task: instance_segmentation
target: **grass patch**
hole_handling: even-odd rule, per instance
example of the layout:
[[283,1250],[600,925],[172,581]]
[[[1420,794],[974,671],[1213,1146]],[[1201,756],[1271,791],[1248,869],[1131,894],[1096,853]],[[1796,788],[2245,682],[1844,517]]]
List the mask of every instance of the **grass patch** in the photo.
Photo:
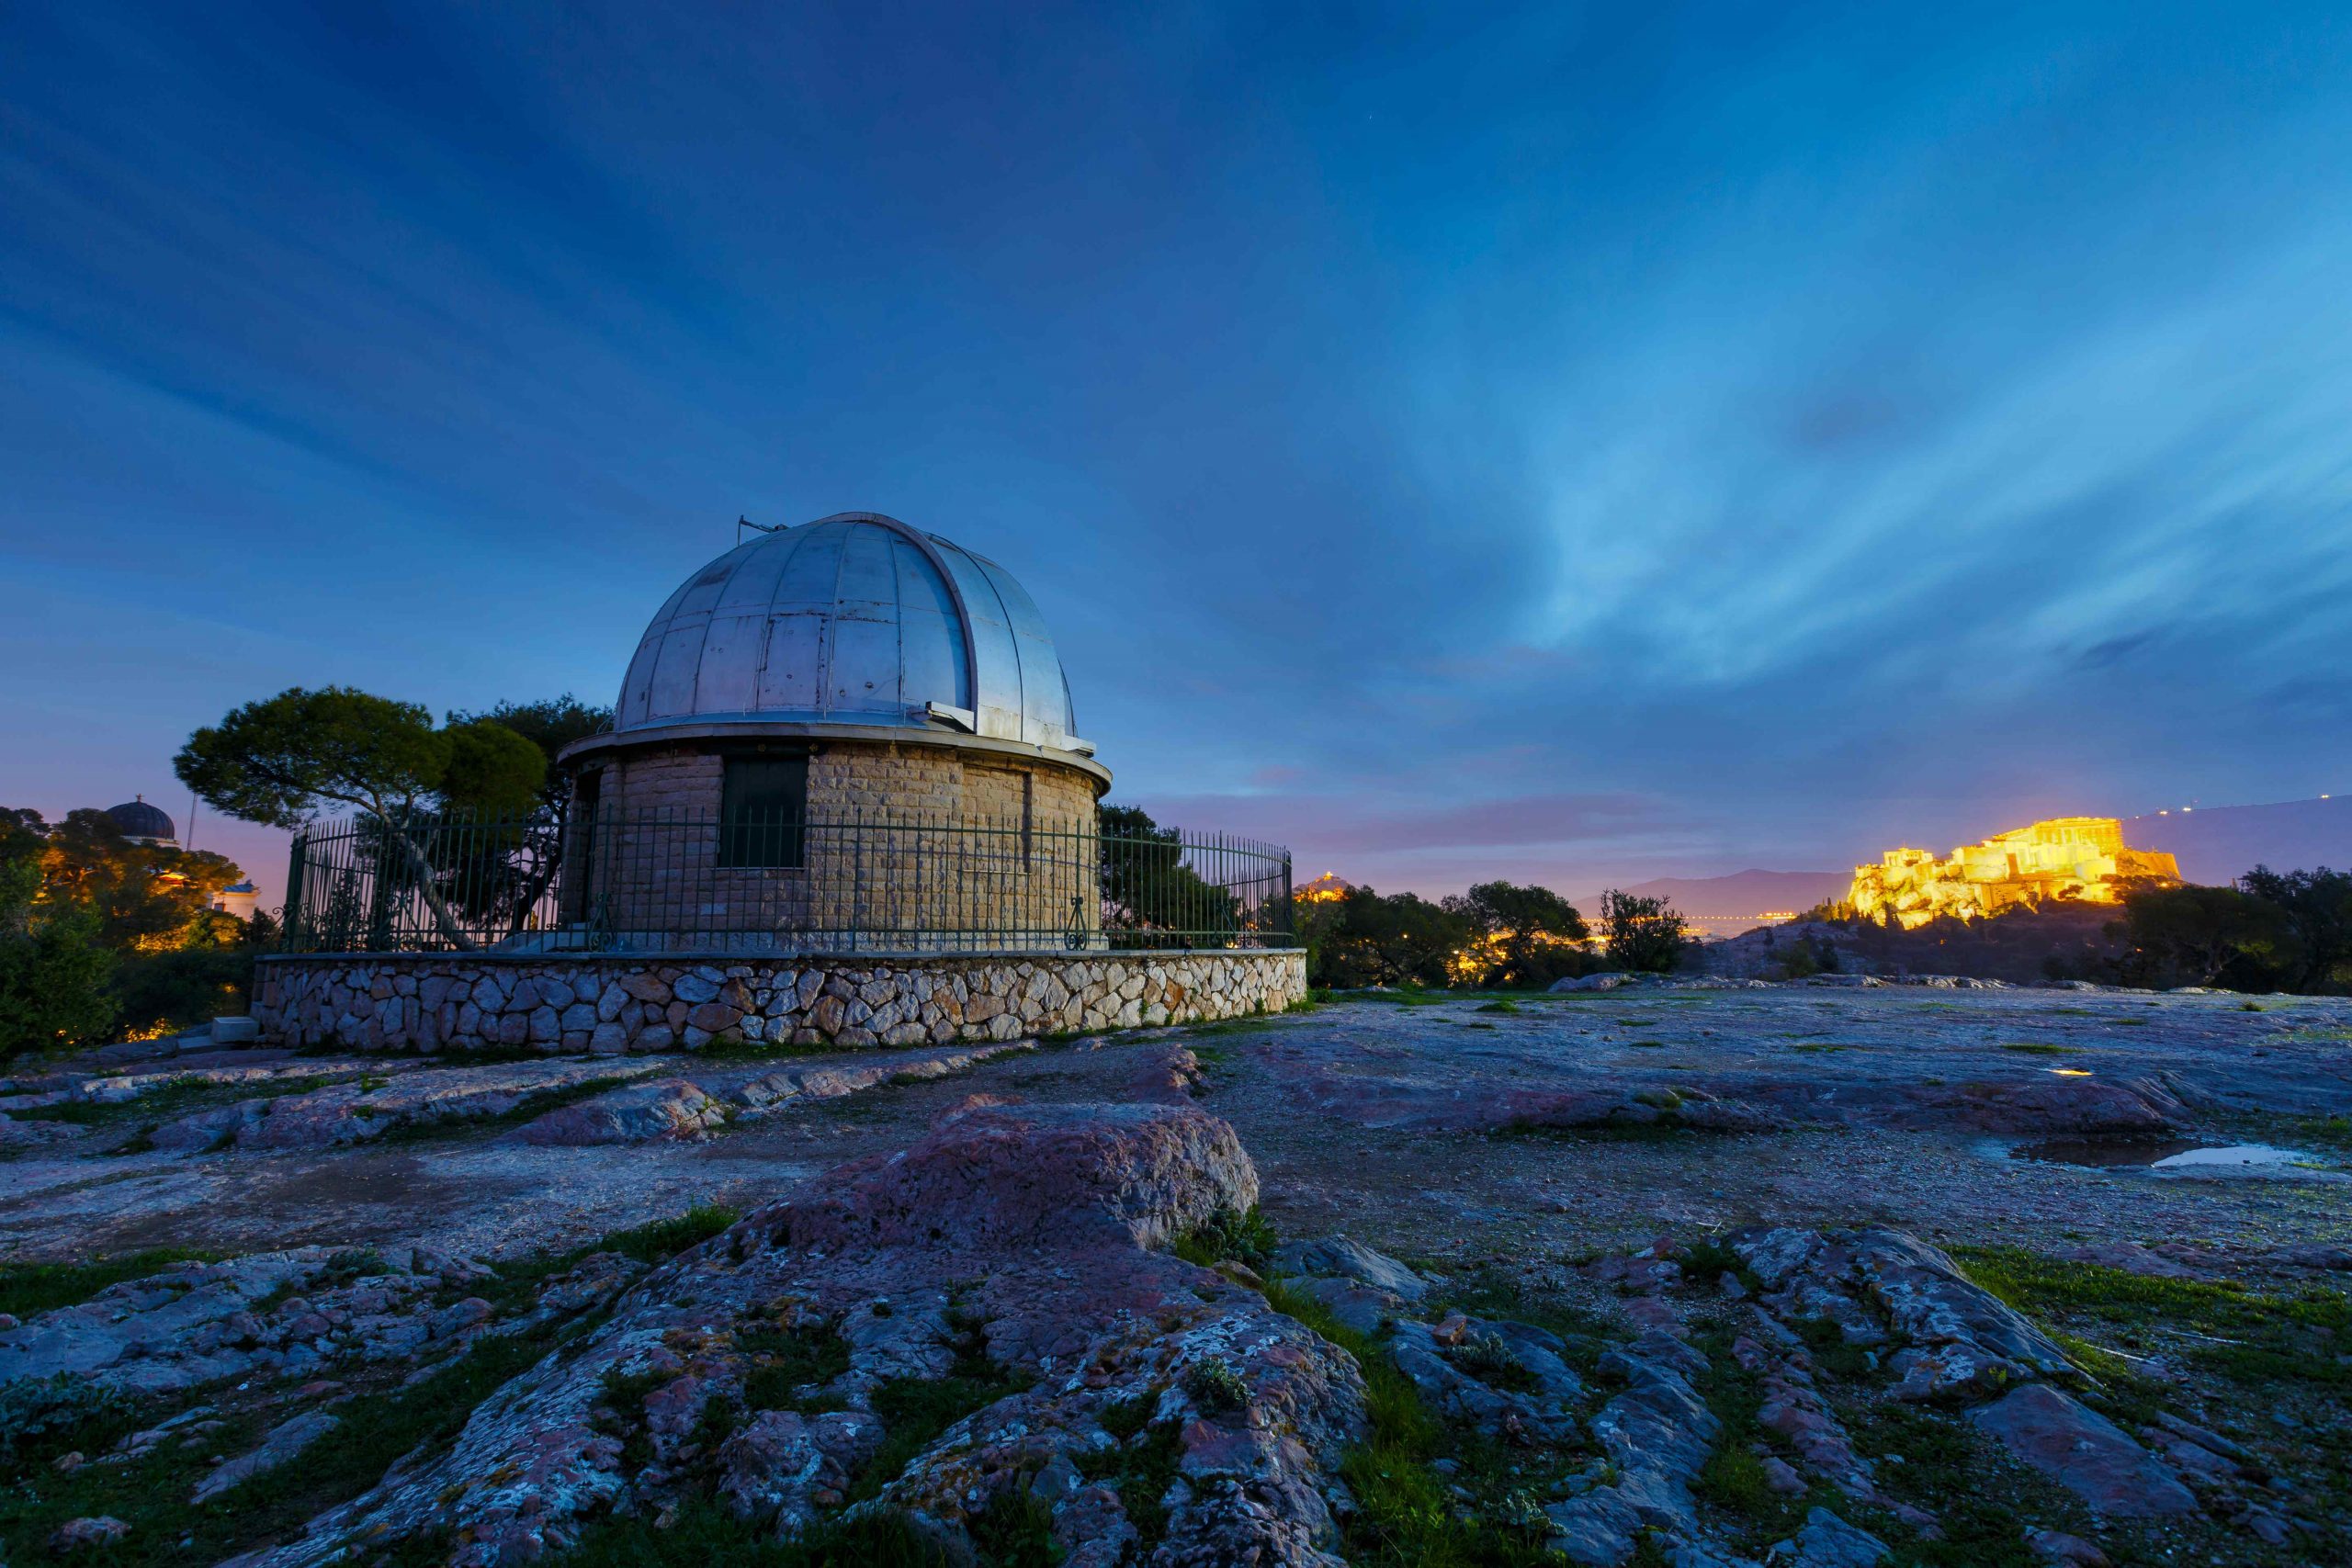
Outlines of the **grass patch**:
[[999,1492],[979,1515],[966,1518],[965,1525],[979,1562],[1000,1568],[1048,1568],[1063,1560],[1065,1554],[1052,1536],[1053,1515],[1051,1506],[1020,1488]]
[[649,1265],[660,1263],[725,1231],[741,1217],[739,1211],[724,1205],[705,1203],[694,1206],[682,1214],[613,1233],[581,1252],[579,1256],[599,1251],[618,1252]]
[[1509,999],[1498,999],[1480,1004],[1474,1010],[1483,1013],[1518,1015],[1523,1010],[1516,1002]]
[[1734,1517],[1739,1543],[1759,1556],[1768,1545],[1796,1532],[1813,1498],[1810,1494],[1783,1495],[1771,1488],[1762,1459],[1750,1450],[1759,1441],[1781,1447],[1759,1422],[1762,1397],[1760,1378],[1739,1368],[1730,1355],[1730,1336],[1719,1333],[1705,1346],[1710,1366],[1698,1390],[1723,1426],[1721,1438],[1692,1486],[1700,1500]]
[[1203,1066],[1221,1068],[1230,1066],[1234,1059],[1232,1052],[1229,1048],[1213,1043],[1189,1044],[1196,1061]]
[[1795,1318],[1792,1325],[1804,1342],[1816,1365],[1836,1377],[1857,1381],[1871,1379],[1875,1371],[1866,1348],[1849,1343],[1837,1325],[1826,1317]]
[[1264,1032],[1279,1027],[1283,1014],[1251,1015],[1183,1026],[1183,1037],[1187,1041]]
[[1838,1510],[1898,1547],[1897,1558],[1928,1568],[2044,1568],[2043,1560],[2024,1543],[2019,1519],[2047,1522],[2085,1536],[2095,1534],[2085,1512],[2063,1489],[1998,1454],[1957,1419],[1891,1402],[1843,1412],[1857,1451],[1872,1461],[1881,1484],[1902,1499],[1936,1515],[1944,1534],[1928,1540],[1893,1518],[1849,1507]]
[[1434,1317],[1453,1309],[1484,1318],[1524,1323],[1556,1335],[1564,1343],[1563,1359],[1589,1382],[1607,1346],[1620,1337],[1607,1319],[1554,1301],[1531,1297],[1512,1277],[1490,1266],[1473,1264],[1453,1272],[1449,1285],[1430,1303],[1427,1315]]
[[2171,1357],[2238,1382],[2301,1384],[2305,1389],[2352,1390],[2352,1366],[2343,1359],[2343,1346],[2352,1340],[2352,1297],[2321,1287],[2292,1294],[2260,1293],[2233,1282],[2153,1278],[2099,1265],[2052,1259],[2018,1248],[1955,1248],[1954,1255],[1979,1284],[2019,1310],[2077,1332],[2087,1327],[2139,1354],[2161,1348]]
[[792,1329],[776,1326],[739,1331],[734,1337],[735,1347],[754,1358],[754,1364],[743,1376],[743,1399],[749,1410],[789,1410],[812,1415],[824,1407],[820,1396],[802,1394],[802,1389],[827,1383],[848,1370],[851,1351],[846,1341],[828,1328]]
[[[225,1427],[187,1443],[166,1442],[143,1459],[118,1465],[87,1464],[63,1475],[44,1465],[13,1465],[0,1483],[0,1530],[19,1562],[50,1561],[45,1541],[69,1517],[109,1514],[132,1526],[129,1538],[104,1556],[110,1563],[190,1565],[214,1562],[254,1546],[291,1539],[317,1513],[366,1491],[405,1452],[451,1443],[481,1401],[542,1358],[551,1347],[549,1336],[485,1337],[458,1359],[408,1387],[360,1394],[337,1406],[339,1429],[293,1464],[254,1477],[209,1504],[195,1506],[186,1500],[214,1453],[236,1453],[254,1445],[266,1425],[288,1414],[285,1409],[225,1411]],[[151,1406],[128,1424],[119,1411],[96,1413],[79,1428],[60,1433],[47,1446],[97,1453],[130,1427],[159,1417],[163,1410]]]
[[1171,1253],[1183,1260],[1203,1267],[1212,1267],[1222,1261],[1237,1261],[1255,1269],[1262,1269],[1279,1239],[1259,1207],[1253,1204],[1245,1213],[1222,1211],[1204,1223],[1179,1235],[1170,1245]]
[[1473,1335],[1464,1339],[1454,1359],[1464,1370],[1491,1387],[1508,1392],[1532,1393],[1542,1386],[1534,1373],[1518,1359],[1498,1335]]
[[613,1414],[596,1420],[597,1428],[606,1435],[622,1438],[620,1461],[631,1473],[651,1463],[654,1454],[644,1415],[645,1399],[668,1380],[660,1372],[624,1373],[615,1369],[606,1371],[600,1384],[604,1404]]
[[2289,1121],[2290,1136],[2286,1141],[2322,1146],[2342,1152],[2352,1152],[2352,1115],[2297,1117]]
[[383,1144],[403,1144],[503,1129],[526,1123],[551,1111],[574,1104],[624,1085],[639,1081],[635,1076],[610,1076],[584,1079],[573,1084],[528,1093],[504,1111],[482,1117],[454,1117],[401,1122],[388,1130],[378,1142]]
[[1141,1536],[1137,1561],[1148,1560],[1165,1534],[1168,1515],[1162,1498],[1178,1477],[1181,1456],[1181,1431],[1173,1420],[1155,1427],[1148,1425],[1158,1396],[1148,1392],[1111,1406],[1103,1415],[1103,1426],[1122,1441],[1117,1448],[1077,1456],[1078,1470],[1090,1481],[1109,1483],[1119,1494],[1124,1512]]
[[[32,1439],[0,1447],[0,1532],[17,1563],[51,1561],[45,1543],[57,1526],[76,1516],[110,1515],[131,1524],[131,1534],[103,1556],[112,1564],[192,1568],[296,1535],[310,1517],[375,1485],[396,1459],[415,1450],[428,1453],[451,1444],[480,1403],[551,1351],[575,1342],[598,1321],[591,1315],[545,1333],[485,1336],[462,1355],[410,1385],[362,1392],[334,1408],[342,1426],[295,1464],[258,1476],[201,1507],[186,1501],[213,1455],[245,1451],[267,1426],[294,1413],[267,1389],[241,1401],[241,1390],[220,1387],[191,1391],[175,1400],[141,1403],[99,1395],[84,1385],[34,1386],[0,1422]],[[731,1211],[707,1205],[580,1247],[509,1265],[470,1289],[497,1303],[514,1305],[530,1299],[546,1280],[595,1251],[616,1251],[653,1265],[722,1230],[736,1218]],[[223,1427],[187,1442],[167,1441],[141,1460],[57,1473],[47,1461],[70,1449],[96,1456],[128,1432],[198,1403],[216,1403]],[[100,1264],[13,1270],[29,1301],[58,1298],[154,1271],[141,1262],[160,1255],[141,1254]],[[330,1267],[353,1278],[382,1268],[366,1248],[334,1258]],[[777,1560],[848,1564],[882,1559],[845,1556]],[[405,1542],[393,1560],[405,1564],[413,1555]]]
[[1734,1251],[1718,1241],[1710,1238],[1690,1245],[1676,1257],[1687,1280],[1697,1286],[1711,1286],[1724,1274],[1732,1274],[1752,1294],[1762,1293],[1762,1282],[1747,1262]]
[[79,1263],[32,1263],[0,1266],[0,1310],[22,1319],[45,1312],[83,1303],[110,1285],[148,1277],[184,1261],[218,1261],[222,1254],[207,1250],[172,1247],[153,1249]]
[[[445,1066],[480,1066],[545,1060],[554,1054],[526,1045],[489,1045],[474,1048],[429,1052],[389,1047],[366,1051],[366,1055],[372,1061],[390,1059],[421,1061]],[[345,1058],[354,1055],[356,1049],[335,1041],[319,1041],[293,1048],[291,1055],[304,1058]]]
[[651,1267],[726,1230],[741,1216],[738,1211],[722,1205],[699,1204],[683,1213],[610,1234],[591,1242],[559,1251],[548,1251],[498,1265],[495,1278],[474,1281],[461,1292],[481,1296],[501,1311],[530,1303],[548,1280],[597,1252],[616,1252]]
[[1465,998],[1443,992],[1430,992],[1415,989],[1400,989],[1386,991],[1364,990],[1345,993],[1347,999],[1376,1002],[1406,1008],[1442,1006]]
[[699,1499],[682,1506],[670,1529],[657,1529],[648,1515],[596,1520],[584,1529],[576,1547],[555,1561],[566,1568],[714,1568],[720,1564],[755,1568],[946,1568],[954,1561],[944,1547],[923,1536],[902,1514],[888,1513],[823,1523],[786,1542],[775,1540],[772,1528],[736,1518],[714,1500]]
[[739,1036],[713,1039],[690,1055],[698,1062],[731,1062],[755,1065],[767,1060],[780,1060],[854,1054],[855,1049],[825,1043],[752,1042]]
[[55,1122],[103,1129],[141,1122],[156,1123],[188,1112],[252,1099],[275,1098],[314,1091],[347,1080],[331,1074],[296,1078],[227,1084],[188,1077],[175,1078],[134,1099],[112,1102],[66,1101],[9,1112],[17,1119]]
[[[1366,1439],[1344,1456],[1340,1472],[1360,1506],[1347,1525],[1345,1544],[1348,1560],[1365,1568],[1532,1568],[1558,1562],[1544,1546],[1544,1530],[1512,1526],[1459,1512],[1446,1477],[1432,1467],[1438,1458],[1456,1459],[1466,1480],[1510,1472],[1486,1445],[1437,1421],[1378,1344],[1338,1322],[1320,1303],[1276,1285],[1266,1292],[1269,1303],[1353,1355],[1365,1375],[1370,1431]],[[1540,1519],[1530,1497],[1514,1512],[1532,1524]]]
[[957,1323],[956,1358],[944,1377],[937,1379],[904,1378],[885,1382],[873,1392],[872,1409],[884,1424],[886,1435],[880,1447],[861,1465],[853,1479],[847,1498],[853,1503],[871,1498],[904,1471],[905,1467],[958,1420],[1030,1386],[1032,1379],[999,1366],[989,1359],[977,1323]]

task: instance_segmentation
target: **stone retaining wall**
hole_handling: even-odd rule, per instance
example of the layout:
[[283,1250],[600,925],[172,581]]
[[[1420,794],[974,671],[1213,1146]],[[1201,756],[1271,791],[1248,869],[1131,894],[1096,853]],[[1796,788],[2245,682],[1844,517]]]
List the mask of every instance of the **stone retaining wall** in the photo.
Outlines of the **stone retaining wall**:
[[527,1045],[548,1051],[643,1052],[699,1048],[712,1041],[855,1046],[1011,1038],[1026,1034],[1207,1021],[1283,1010],[1305,996],[1305,956],[1297,949],[1069,954],[971,954],[948,957],[681,957],[454,953],[311,954],[264,957],[258,964],[253,1010],[266,1041],[295,1047],[332,1044],[346,1049],[440,1051]]

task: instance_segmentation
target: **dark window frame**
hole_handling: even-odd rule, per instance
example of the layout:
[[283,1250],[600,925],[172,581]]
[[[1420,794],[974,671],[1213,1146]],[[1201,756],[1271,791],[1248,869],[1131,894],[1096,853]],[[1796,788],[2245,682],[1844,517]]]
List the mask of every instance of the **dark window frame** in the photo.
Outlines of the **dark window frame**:
[[723,870],[805,870],[808,751],[802,750],[721,753],[722,776],[717,855],[717,868]]

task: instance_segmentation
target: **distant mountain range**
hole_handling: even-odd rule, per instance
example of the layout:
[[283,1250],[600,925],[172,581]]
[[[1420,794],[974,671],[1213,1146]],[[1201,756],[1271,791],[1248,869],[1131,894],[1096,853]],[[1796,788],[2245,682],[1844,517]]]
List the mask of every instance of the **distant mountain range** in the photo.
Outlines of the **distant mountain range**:
[[[1798,913],[1827,899],[1845,897],[1851,881],[1851,869],[1836,872],[1794,872],[1752,869],[1723,876],[1693,878],[1666,877],[1627,886],[1623,891],[1643,897],[1664,897],[1687,917],[1696,919],[1747,919],[1770,912]],[[1570,899],[1588,918],[1598,912],[1601,895],[1597,891]]]
[[2325,866],[2352,870],[2352,795],[2262,805],[2209,807],[2123,818],[2124,840],[2132,847],[2168,852],[2177,856],[2186,881],[2217,885],[2230,882],[2259,863],[2279,871]]
[[[2184,878],[2194,883],[2226,884],[2258,863],[2281,871],[2326,865],[2352,869],[2352,795],[2339,797],[2146,814],[2121,819],[2125,840],[2132,848],[2168,852],[2177,858]],[[1842,898],[1850,888],[1851,867],[1832,871],[1771,871],[1754,869],[1715,877],[1665,877],[1629,886],[1625,892],[1667,898],[1689,919],[1724,926],[1770,912],[1801,911],[1827,899]],[[1571,899],[1589,917],[1597,912],[1600,894],[1597,890]],[[1874,859],[1892,844],[1857,855],[1857,862]],[[1945,852],[1950,844],[1921,845]]]

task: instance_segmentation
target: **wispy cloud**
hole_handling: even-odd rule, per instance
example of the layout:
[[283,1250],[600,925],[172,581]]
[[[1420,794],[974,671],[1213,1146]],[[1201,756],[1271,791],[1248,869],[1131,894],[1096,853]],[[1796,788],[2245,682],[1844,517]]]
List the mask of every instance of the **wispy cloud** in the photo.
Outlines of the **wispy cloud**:
[[[1128,798],[1432,890],[1500,874],[1589,886],[1675,870],[1844,864],[1900,839],[1959,842],[2037,811],[2310,794],[2352,776],[2340,668],[2352,660],[2352,385],[2350,24],[2338,8],[2052,6],[2002,16],[1563,9],[1366,19],[1228,7],[998,19],[967,9],[674,17],[640,8],[411,6],[391,22],[264,6],[28,11],[0,54],[1,550],[33,596],[122,604],[123,615],[41,618],[40,697],[0,700],[46,799],[146,789],[187,728],[274,685],[342,678],[445,707],[615,685],[645,616],[749,514],[773,522],[874,506],[960,539],[1015,570],[1056,627],[1085,726]],[[124,667],[170,671],[126,705]]]

